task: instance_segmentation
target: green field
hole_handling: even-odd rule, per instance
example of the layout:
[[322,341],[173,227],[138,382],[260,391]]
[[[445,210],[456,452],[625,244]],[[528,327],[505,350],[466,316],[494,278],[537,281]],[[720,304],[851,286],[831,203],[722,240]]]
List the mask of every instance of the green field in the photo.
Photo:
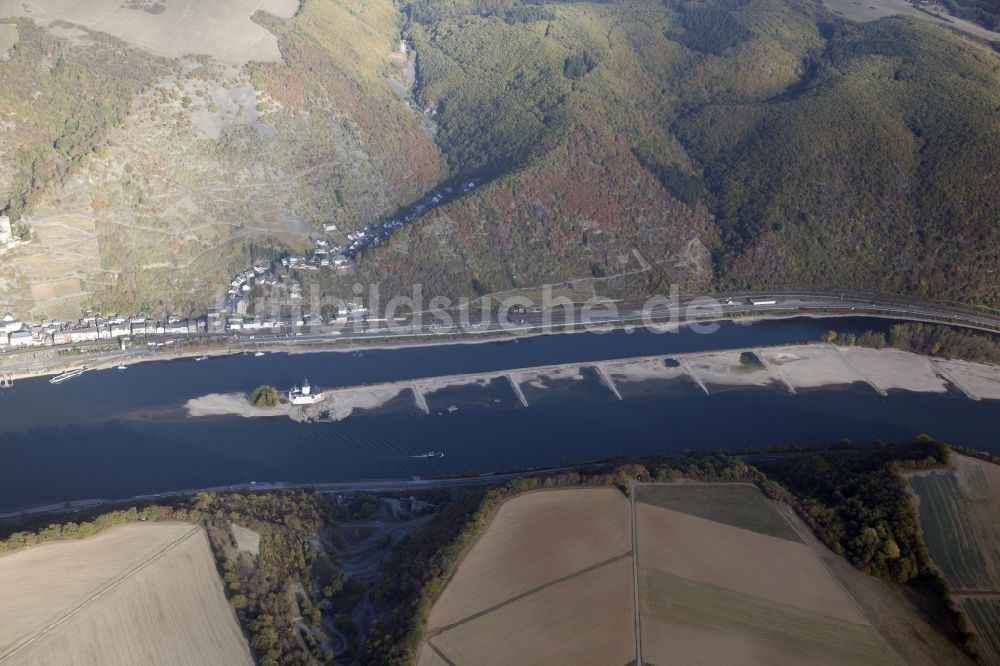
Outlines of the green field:
[[715,484],[679,484],[673,485],[644,486],[639,488],[637,499],[648,504],[788,540],[801,541],[788,523],[767,501],[764,495],[755,487],[747,485]]
[[712,585],[696,582],[657,572],[644,572],[640,583],[653,613],[666,619],[748,635],[789,652],[840,664],[876,664],[893,663],[891,652],[872,627],[846,622]]
[[[920,499],[920,522],[925,541],[933,559],[951,586],[960,589],[988,588],[998,583],[989,576],[986,559],[989,547],[981,537],[981,531],[970,517],[969,510],[977,507],[983,500],[972,500],[964,494],[955,475],[949,473],[915,476],[910,479],[911,484]],[[975,488],[980,480],[985,488],[986,480],[973,474],[970,480]]]
[[974,624],[984,645],[989,646],[996,655],[1000,655],[1000,596],[990,598],[966,598],[962,603],[964,609]]

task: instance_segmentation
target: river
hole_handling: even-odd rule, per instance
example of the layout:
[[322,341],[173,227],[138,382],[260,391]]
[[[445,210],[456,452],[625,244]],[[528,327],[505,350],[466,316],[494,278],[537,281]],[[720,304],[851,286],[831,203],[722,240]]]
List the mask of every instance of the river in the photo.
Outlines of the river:
[[[0,393],[0,512],[47,503],[96,498],[113,499],[167,491],[257,481],[310,482],[422,476],[471,470],[490,471],[647,452],[829,442],[840,438],[902,440],[924,432],[946,441],[999,452],[1000,401],[972,401],[958,394],[892,392],[885,398],[864,385],[803,391],[796,395],[769,389],[726,390],[707,396],[691,382],[644,382],[621,387],[625,400],[616,400],[594,373],[544,389],[524,386],[531,407],[521,407],[507,383],[446,389],[428,396],[430,415],[417,411],[405,393],[385,406],[333,423],[297,423],[283,417],[249,419],[233,416],[189,418],[182,407],[188,399],[212,393],[247,392],[263,382],[284,388],[309,378],[314,385],[329,387],[593,360],[815,341],[830,327],[842,331],[886,330],[893,321],[856,318],[829,320],[804,318],[743,324],[723,322],[716,333],[704,336],[686,328],[663,335],[644,330],[548,335],[512,341],[325,353],[253,355],[139,364],[124,370],[93,371],[56,386],[44,378],[21,380]],[[429,450],[445,453],[444,457],[419,457]]]

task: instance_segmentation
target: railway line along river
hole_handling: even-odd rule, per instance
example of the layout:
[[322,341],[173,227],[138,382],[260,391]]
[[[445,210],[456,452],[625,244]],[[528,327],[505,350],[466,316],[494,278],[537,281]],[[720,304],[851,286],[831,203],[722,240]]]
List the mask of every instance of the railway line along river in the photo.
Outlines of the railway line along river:
[[[845,332],[888,329],[893,321],[857,318],[831,320],[802,318],[738,324],[724,321],[717,332],[702,336],[687,328],[667,334],[643,330],[547,335],[513,341],[298,354],[237,355],[196,362],[188,360],[138,364],[126,370],[91,371],[55,386],[43,378],[20,380],[0,393],[0,513],[37,505],[95,498],[105,499],[256,481],[320,482],[421,477],[478,470],[484,472],[647,452],[829,442],[843,438],[899,440],[923,433],[958,444],[999,452],[1000,401],[976,394],[978,384],[958,376],[955,368],[930,365],[910,378],[879,377],[866,359],[790,351],[760,352],[775,346],[817,341],[829,327]],[[405,387],[373,400],[358,400],[349,412],[309,421],[275,417],[249,418],[210,409],[192,417],[191,404],[210,396],[243,395],[262,383],[287,388],[305,379],[329,391],[334,404],[342,405],[353,386],[395,383]],[[839,368],[828,382],[810,382],[805,363],[821,363]],[[727,376],[705,358],[729,358]],[[740,353],[705,355],[719,350],[755,350],[749,360]],[[427,378],[461,375],[454,383]]]

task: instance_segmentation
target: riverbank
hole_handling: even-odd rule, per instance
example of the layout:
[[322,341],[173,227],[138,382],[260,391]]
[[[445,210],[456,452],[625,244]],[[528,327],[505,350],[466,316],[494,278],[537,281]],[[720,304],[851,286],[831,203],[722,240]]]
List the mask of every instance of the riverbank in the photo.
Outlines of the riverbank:
[[615,397],[623,399],[618,384],[653,381],[691,381],[708,395],[733,388],[773,388],[794,394],[801,390],[865,384],[884,397],[891,391],[931,393],[959,392],[972,400],[1000,400],[1000,367],[975,363],[938,360],[894,349],[871,349],[818,343],[665,355],[529,367],[490,372],[426,377],[402,381],[325,389],[326,400],[313,406],[298,407],[285,404],[270,408],[255,408],[243,394],[213,394],[191,399],[185,405],[189,417],[232,416],[248,417],[286,416],[297,421],[341,421],[359,410],[376,409],[409,392],[415,408],[429,414],[427,397],[439,390],[467,385],[485,386],[497,380],[506,380],[523,408],[530,406],[523,388],[544,391],[559,382],[584,380],[584,369],[592,368]]
[[254,351],[296,354],[410,348],[408,347],[472,344],[583,332],[599,333],[631,329],[641,326],[660,333],[672,332],[684,327],[722,322],[750,325],[765,320],[852,318],[860,316],[878,319],[934,323],[995,333],[1000,329],[1000,323],[991,321],[989,329],[978,318],[956,322],[954,313],[943,311],[935,315],[932,306],[901,306],[889,303],[857,302],[827,298],[811,300],[805,297],[787,297],[770,310],[735,304],[722,304],[717,314],[700,312],[682,321],[679,309],[652,318],[648,325],[634,306],[616,302],[622,313],[618,319],[589,325],[545,324],[541,322],[482,329],[478,327],[424,330],[416,333],[388,334],[384,332],[341,332],[312,334],[278,338],[257,337],[241,338],[220,338],[220,346],[196,346],[155,351],[144,349],[104,354],[83,354],[73,357],[58,356],[58,349],[40,348],[31,353],[49,354],[51,358],[18,365],[10,363],[11,358],[0,360],[0,373],[16,379],[54,375],[84,365],[92,370],[107,370],[138,363],[248,354],[247,346],[252,345]]

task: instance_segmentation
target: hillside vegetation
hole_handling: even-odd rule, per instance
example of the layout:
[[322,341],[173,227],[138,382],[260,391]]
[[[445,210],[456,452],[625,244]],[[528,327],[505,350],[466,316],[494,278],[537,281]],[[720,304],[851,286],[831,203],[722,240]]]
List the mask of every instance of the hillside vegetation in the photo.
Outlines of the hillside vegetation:
[[[1000,188],[995,187],[996,155],[1000,153],[1000,60],[995,52],[926,22],[898,17],[861,25],[840,22],[806,2],[546,2],[411,2],[403,7],[418,56],[418,100],[437,113],[438,140],[453,175],[495,175],[492,184],[435,213],[372,257],[369,277],[397,282],[418,278],[448,293],[502,290],[573,277],[605,277],[641,269],[621,260],[636,248],[654,265],[641,280],[606,282],[624,292],[641,292],[673,280],[695,291],[710,282],[723,289],[862,288],[991,306],[1000,303],[995,276],[1000,220]],[[712,261],[700,261],[696,246],[709,249]]]
[[261,12],[253,18],[276,39],[283,60],[232,67],[203,56],[169,60],[148,55],[104,34],[62,24],[42,28],[28,19],[18,19],[19,40],[0,69],[0,211],[31,227],[32,243],[0,256],[0,310],[12,310],[27,318],[74,318],[87,308],[109,311],[201,313],[220,303],[230,276],[260,260],[308,247],[323,222],[333,221],[348,228],[376,220],[422,194],[443,177],[442,161],[422,115],[411,110],[387,79],[388,57],[398,42],[402,18],[389,1],[309,0],[293,18],[283,19]]
[[[251,19],[276,40],[282,59],[229,66],[205,56],[157,58],[99,32],[55,22],[44,29],[28,18],[17,18],[18,40],[0,66],[0,209],[31,230],[32,243],[0,256],[0,307],[26,317],[75,317],[84,309],[192,313],[220,303],[229,277],[256,261],[306,249],[328,220],[346,230],[387,219],[437,187],[478,183],[470,192],[428,212],[361,257],[357,269],[296,278],[347,298],[355,282],[382,283],[385,300],[422,282],[425,295],[474,296],[573,280],[576,292],[624,297],[663,293],[672,282],[689,291],[789,288],[874,290],[1000,308],[1000,188],[996,187],[1000,134],[1000,54],[938,25],[914,18],[887,18],[864,24],[849,23],[807,0],[614,0],[305,0],[291,19],[259,11]],[[962,6],[988,12],[987,4],[961,1]],[[411,53],[395,52],[402,37]]]

